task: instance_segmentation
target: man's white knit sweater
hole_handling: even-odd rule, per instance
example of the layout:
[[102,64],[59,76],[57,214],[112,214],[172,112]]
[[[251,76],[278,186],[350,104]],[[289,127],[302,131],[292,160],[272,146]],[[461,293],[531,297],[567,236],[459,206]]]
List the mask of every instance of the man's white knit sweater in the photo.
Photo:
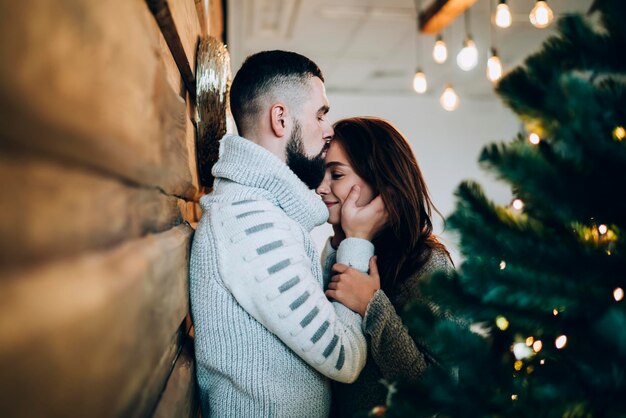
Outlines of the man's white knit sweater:
[[[329,415],[330,387],[327,377],[343,382],[352,382],[357,378],[365,363],[367,350],[359,316],[338,303],[329,302],[323,292],[323,274],[318,255],[310,236],[311,229],[325,221],[328,215],[326,207],[282,161],[265,149],[246,139],[228,134],[221,140],[219,160],[213,168],[214,191],[200,200],[204,211],[193,240],[190,268],[190,294],[195,333],[196,370],[204,417],[323,417]],[[366,271],[374,248],[370,242],[354,238],[345,240],[338,249],[337,261]]]

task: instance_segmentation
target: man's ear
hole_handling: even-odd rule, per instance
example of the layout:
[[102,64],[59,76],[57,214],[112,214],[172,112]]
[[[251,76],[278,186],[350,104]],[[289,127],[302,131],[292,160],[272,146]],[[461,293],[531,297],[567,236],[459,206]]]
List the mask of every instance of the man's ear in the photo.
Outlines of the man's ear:
[[286,133],[286,115],[287,113],[285,104],[280,103],[275,103],[270,109],[270,125],[273,132],[277,137],[283,137]]

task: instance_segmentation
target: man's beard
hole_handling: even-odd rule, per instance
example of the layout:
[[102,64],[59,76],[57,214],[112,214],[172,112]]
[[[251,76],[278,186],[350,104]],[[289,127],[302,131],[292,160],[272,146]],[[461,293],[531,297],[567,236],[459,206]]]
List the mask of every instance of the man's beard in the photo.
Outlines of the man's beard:
[[293,130],[286,147],[287,159],[286,163],[291,170],[311,189],[317,188],[324,178],[325,170],[325,162],[323,156],[326,147],[323,147],[319,154],[313,157],[306,156],[302,138],[300,125],[296,120]]

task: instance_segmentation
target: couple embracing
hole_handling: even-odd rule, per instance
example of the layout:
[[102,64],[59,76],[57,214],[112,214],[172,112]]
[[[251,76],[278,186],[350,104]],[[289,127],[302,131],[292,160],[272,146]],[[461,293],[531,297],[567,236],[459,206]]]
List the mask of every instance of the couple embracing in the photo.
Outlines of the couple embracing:
[[[227,135],[221,140],[219,161],[213,167],[214,191],[200,200],[204,212],[193,239],[190,270],[190,295],[195,334],[196,373],[204,417],[350,417],[355,413],[385,403],[386,389],[381,380],[416,379],[428,365],[423,350],[409,335],[398,314],[409,301],[419,298],[418,282],[435,269],[452,269],[448,253],[432,232],[430,197],[415,158],[403,134],[383,119],[364,117],[345,119],[331,125],[326,117],[329,107],[319,66],[300,54],[283,51],[265,51],[248,57],[234,78],[230,94],[231,107],[239,135]],[[309,232],[328,220],[335,232],[326,244],[321,260]]]

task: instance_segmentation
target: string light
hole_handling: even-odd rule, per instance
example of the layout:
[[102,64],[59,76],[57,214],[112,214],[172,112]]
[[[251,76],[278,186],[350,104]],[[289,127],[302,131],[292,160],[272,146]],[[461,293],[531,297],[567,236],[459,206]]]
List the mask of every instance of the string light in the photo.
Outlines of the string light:
[[538,145],[540,142],[540,136],[533,132],[531,132],[528,137],[529,142],[534,145]]
[[608,230],[608,228],[605,224],[601,224],[598,228],[598,232],[602,235],[606,234]]
[[496,318],[496,325],[500,330],[504,331],[508,328],[509,324],[509,321],[503,316],[499,316],[497,317]]
[[532,350],[527,346],[525,342],[518,342],[513,345],[513,353],[515,357],[518,361],[529,357],[533,354],[533,350]]
[[490,56],[487,62],[487,77],[491,82],[495,82],[501,78],[503,71],[501,61],[495,48],[491,48],[490,52]]
[[463,47],[457,56],[457,64],[461,69],[465,71],[469,71],[476,67],[478,60],[478,52],[474,41],[469,36],[464,40]]
[[514,368],[516,371],[520,371],[523,366],[523,362],[520,360],[516,360],[514,364]]
[[532,346],[533,342],[534,342],[534,338],[532,336],[528,336],[530,337],[527,337],[525,342],[528,347]]
[[466,9],[464,16],[465,20],[465,38],[463,43],[463,47],[457,56],[457,64],[461,69],[465,71],[469,71],[476,67],[478,60],[478,51],[474,42],[470,34],[470,29],[469,10],[471,9]]
[[535,27],[540,28],[545,28],[550,25],[554,17],[553,12],[546,1],[538,0],[530,13],[529,17],[530,21]]
[[545,363],[545,359],[541,359],[540,362],[541,365],[544,365]]
[[561,335],[555,339],[555,345],[557,349],[562,349],[567,343],[567,338],[565,335]]
[[512,22],[512,18],[511,13],[509,7],[506,3],[506,0],[500,0],[500,1],[496,9],[495,19],[495,23],[498,27],[502,28],[506,28],[510,27]]
[[541,340],[537,340],[533,343],[532,347],[535,352],[539,352],[542,348],[542,342]]
[[553,310],[553,315],[556,316],[557,316],[559,312],[558,311],[555,307]]
[[516,210],[520,211],[523,209],[524,205],[523,201],[521,199],[517,198],[515,199],[514,199],[512,203],[512,207]]
[[512,394],[511,397],[512,400],[514,401],[518,399],[518,395],[516,394]]
[[613,294],[614,299],[618,302],[622,300],[624,297],[624,291],[622,288],[618,287],[619,288],[614,289]]
[[443,40],[442,35],[438,34],[434,45],[433,52],[433,58],[436,63],[441,64],[445,63],[447,59],[448,55],[447,46]]
[[427,90],[427,80],[425,75],[423,71],[419,68],[416,71],[413,81],[413,87],[416,93],[421,94],[425,93]]
[[457,109],[459,105],[460,101],[459,97],[451,85],[447,84],[440,98],[440,103],[445,110],[449,111],[453,111]]
[[500,270],[504,270],[506,267],[506,263],[503,259],[499,264],[499,266]]
[[626,129],[622,126],[617,126],[613,131],[613,135],[616,140],[621,141],[626,137]]

